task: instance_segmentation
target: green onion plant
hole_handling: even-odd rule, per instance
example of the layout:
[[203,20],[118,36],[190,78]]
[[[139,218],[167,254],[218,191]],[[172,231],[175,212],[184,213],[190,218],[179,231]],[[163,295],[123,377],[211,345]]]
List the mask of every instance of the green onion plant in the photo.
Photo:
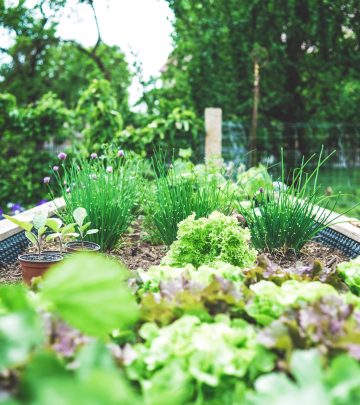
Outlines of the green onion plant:
[[136,163],[123,157],[114,158],[96,157],[97,158],[75,160],[69,164],[63,163],[62,168],[53,173],[56,179],[66,204],[65,208],[57,213],[66,224],[72,222],[74,211],[79,207],[83,207],[87,213],[88,221],[99,231],[95,234],[89,235],[89,240],[99,244],[103,250],[108,251],[114,248],[122,235],[127,229],[133,219],[138,199],[138,176]]
[[196,219],[209,216],[213,211],[219,211],[225,214],[229,214],[233,208],[234,200],[234,193],[229,189],[228,184],[224,185],[219,185],[218,179],[213,175],[205,171],[203,175],[199,176],[194,173],[180,173],[174,164],[168,165],[166,153],[158,151],[154,153],[153,162],[156,174],[155,185],[156,183],[156,200],[153,212],[153,221],[163,242],[168,245],[172,244],[176,238],[179,223],[194,212]]
[[[323,147],[316,161],[315,154],[305,161],[303,156],[300,167],[292,171],[287,178],[285,174],[284,153],[281,149],[281,181],[277,190],[273,188],[261,189],[249,207],[239,203],[237,209],[245,219],[251,232],[252,242],[256,249],[273,252],[280,251],[284,253],[290,249],[298,252],[302,247],[322,230],[335,222],[341,216],[334,213],[340,194],[334,199],[319,194],[319,172],[321,167],[335,152],[323,158]],[[315,168],[309,170],[310,164],[315,161]]]

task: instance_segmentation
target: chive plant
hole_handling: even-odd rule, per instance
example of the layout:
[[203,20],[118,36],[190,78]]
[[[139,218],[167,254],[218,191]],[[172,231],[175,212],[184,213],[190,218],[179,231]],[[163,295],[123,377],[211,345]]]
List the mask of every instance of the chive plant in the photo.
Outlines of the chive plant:
[[315,168],[308,171],[309,166],[314,160],[315,154],[305,161],[303,156],[300,167],[292,171],[286,179],[285,172],[284,157],[283,150],[281,150],[281,180],[278,190],[270,189],[262,189],[254,199],[249,209],[239,204],[238,209],[245,219],[251,232],[253,246],[259,250],[274,251],[280,251],[284,253],[290,249],[298,251],[309,241],[321,231],[338,219],[340,215],[334,215],[333,213],[339,199],[339,195],[334,199],[319,194],[318,176],[321,167],[335,152],[323,158],[323,147],[316,161]]
[[133,219],[138,197],[138,187],[137,164],[122,157],[114,158],[99,158],[93,154],[90,160],[82,159],[76,160],[67,165],[63,164],[63,172],[56,170],[54,174],[66,204],[66,208],[58,213],[65,223],[71,222],[74,210],[79,207],[85,207],[90,223],[100,231],[93,235],[89,236],[89,240],[99,244],[103,250],[109,251],[115,247],[121,236],[127,229]]
[[224,186],[220,186],[217,178],[206,171],[203,176],[198,176],[194,173],[181,173],[174,164],[167,165],[167,154],[158,151],[154,154],[153,163],[156,174],[155,185],[156,183],[156,206],[153,212],[153,220],[163,242],[169,246],[176,238],[179,223],[193,213],[195,213],[195,218],[206,217],[214,211],[219,211],[225,214],[229,214],[232,209],[234,201],[234,194],[229,190],[228,183]]

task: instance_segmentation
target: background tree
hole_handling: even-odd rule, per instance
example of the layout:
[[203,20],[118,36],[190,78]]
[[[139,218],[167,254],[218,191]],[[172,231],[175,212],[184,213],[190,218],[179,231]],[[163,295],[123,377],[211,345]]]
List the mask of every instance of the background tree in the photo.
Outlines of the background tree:
[[203,0],[196,2],[188,0],[166,0],[175,14],[174,25],[175,31],[174,38],[175,48],[169,61],[177,66],[176,71],[181,70],[181,80],[174,73],[174,69],[168,69],[163,75],[164,80],[172,84],[172,96],[183,94],[185,87],[198,114],[203,114],[204,108],[211,105],[224,108],[225,119],[235,115],[248,123],[251,113],[252,63],[249,57],[255,42],[268,50],[269,61],[262,75],[262,100],[259,117],[267,121],[276,120],[284,122],[309,122],[313,120],[344,121],[341,111],[346,108],[346,121],[358,122],[359,98],[355,90],[360,82],[360,71],[355,68],[360,63],[360,8],[357,0],[318,1],[314,0],[231,0],[221,1]]

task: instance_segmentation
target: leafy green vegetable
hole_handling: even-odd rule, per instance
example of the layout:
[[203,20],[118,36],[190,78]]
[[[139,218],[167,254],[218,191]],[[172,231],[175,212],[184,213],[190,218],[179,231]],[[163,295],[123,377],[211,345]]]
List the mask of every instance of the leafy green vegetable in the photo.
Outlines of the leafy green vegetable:
[[247,303],[246,308],[247,313],[257,321],[260,325],[267,325],[276,319],[278,319],[289,306],[298,305],[304,302],[309,302],[314,301],[325,295],[338,295],[337,291],[330,285],[316,281],[310,282],[300,282],[293,280],[286,281],[280,287],[272,282],[264,280],[250,286],[250,290],[256,295]]
[[337,270],[339,274],[350,288],[353,293],[360,295],[360,255],[355,259],[347,262],[343,262],[337,265]]
[[305,348],[320,347],[323,353],[332,353],[342,351],[346,352],[355,359],[360,360],[360,312],[354,310],[353,306],[347,303],[339,297],[331,295],[323,297],[319,300],[297,309],[288,311],[279,319],[273,322],[259,334],[259,341],[267,347],[278,350],[285,351],[287,355],[293,350],[297,348]]
[[[170,325],[160,329],[153,323],[144,324],[138,333],[146,341],[133,347],[137,355],[136,360],[127,367],[128,375],[133,379],[141,382],[143,387],[152,387],[159,373],[166,373],[168,377],[167,387],[170,388],[174,369],[179,369],[181,374],[185,373],[189,394],[192,395],[197,387],[197,403],[206,403],[205,399],[200,401],[207,391],[214,392],[211,388],[219,386],[222,382],[227,381],[229,389],[234,387],[236,379],[247,377],[253,380],[259,373],[271,371],[274,366],[274,359],[272,354],[256,343],[256,333],[253,327],[244,321],[238,320],[231,322],[229,318],[223,315],[217,315],[214,323],[203,323],[195,316],[184,316]],[[164,375],[163,385],[166,385],[166,379]]]
[[333,360],[329,368],[324,370],[322,365],[321,358],[318,352],[314,350],[308,351],[295,351],[291,360],[291,371],[294,378],[295,382],[285,375],[278,373],[272,373],[268,375],[260,377],[255,383],[256,392],[249,394],[246,403],[248,405],[282,405],[286,404],[299,405],[307,404],[308,405],[351,405],[359,403],[360,399],[360,367],[359,363],[345,355],[340,356]]
[[179,224],[177,239],[171,246],[169,251],[161,263],[180,266],[190,263],[197,267],[217,261],[222,261],[240,267],[247,267],[252,265],[256,258],[256,252],[250,245],[250,234],[248,230],[240,227],[236,219],[215,211],[206,218],[195,219],[195,214],[191,215]]
[[137,316],[137,306],[134,298],[125,284],[125,280],[127,276],[125,269],[116,262],[98,255],[77,254],[49,270],[42,285],[41,295],[52,303],[56,312],[68,323],[86,334],[97,336],[103,336],[115,329],[135,321]]
[[42,344],[44,339],[43,326],[28,297],[28,293],[22,285],[13,286],[0,286],[0,372],[10,367],[16,367],[25,363],[31,353]]
[[268,173],[266,167],[260,164],[258,167],[253,167],[248,170],[244,172],[240,172],[237,177],[237,183],[240,188],[249,199],[253,198],[257,192],[258,193],[260,189],[264,189],[271,190],[273,187],[273,185],[271,177]]
[[183,267],[173,267],[166,265],[152,266],[146,271],[139,269],[138,273],[144,285],[145,290],[157,290],[160,284],[167,281],[182,278],[196,283],[200,283],[206,285],[210,284],[215,276],[234,281],[241,281],[243,278],[243,270],[228,263],[220,262],[215,262],[210,265],[203,265],[196,269],[192,264],[187,264]]

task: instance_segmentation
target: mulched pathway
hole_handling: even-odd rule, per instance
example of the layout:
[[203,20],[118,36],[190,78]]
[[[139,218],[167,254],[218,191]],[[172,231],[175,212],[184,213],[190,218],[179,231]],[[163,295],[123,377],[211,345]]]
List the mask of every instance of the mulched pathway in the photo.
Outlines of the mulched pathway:
[[[141,268],[145,270],[154,265],[158,265],[165,254],[167,249],[164,245],[151,245],[148,241],[144,240],[144,234],[139,226],[135,225],[130,234],[125,234],[120,246],[110,253],[110,256],[120,259],[130,270],[135,270]],[[267,254],[270,259],[282,267],[287,268],[293,267],[300,262],[305,265],[311,263],[316,259],[320,260],[326,267],[330,267],[348,259],[342,252],[315,242],[310,242],[305,245],[300,254],[289,252],[285,255],[279,253]],[[0,266],[0,283],[16,283],[21,281],[21,271],[18,262],[10,265]]]

